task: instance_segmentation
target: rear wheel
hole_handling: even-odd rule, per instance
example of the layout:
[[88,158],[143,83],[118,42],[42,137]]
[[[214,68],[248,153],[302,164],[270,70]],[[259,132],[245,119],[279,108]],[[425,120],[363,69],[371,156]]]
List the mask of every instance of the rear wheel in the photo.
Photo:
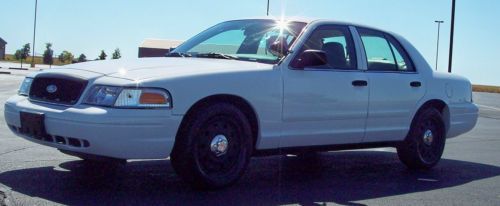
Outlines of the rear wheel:
[[410,129],[408,136],[402,144],[398,146],[397,150],[399,159],[408,167],[412,169],[429,169],[435,166],[441,158],[444,149],[446,137],[445,125],[442,117],[439,111],[434,108],[425,108],[418,113]]
[[201,189],[215,189],[227,186],[235,182],[243,173],[247,165],[252,152],[252,135],[249,122],[246,117],[238,108],[231,104],[225,103],[220,103],[209,106],[193,115],[183,127],[176,141],[171,157],[171,163],[178,175],[187,182],[196,188]]

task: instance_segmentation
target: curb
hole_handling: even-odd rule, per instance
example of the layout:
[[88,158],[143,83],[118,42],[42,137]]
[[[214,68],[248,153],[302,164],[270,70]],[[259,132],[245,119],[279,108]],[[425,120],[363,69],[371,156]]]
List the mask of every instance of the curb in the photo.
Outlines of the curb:
[[13,67],[9,67],[9,69],[18,70],[29,70],[26,68],[19,68]]
[[11,72],[4,71],[0,71],[0,74],[11,74]]

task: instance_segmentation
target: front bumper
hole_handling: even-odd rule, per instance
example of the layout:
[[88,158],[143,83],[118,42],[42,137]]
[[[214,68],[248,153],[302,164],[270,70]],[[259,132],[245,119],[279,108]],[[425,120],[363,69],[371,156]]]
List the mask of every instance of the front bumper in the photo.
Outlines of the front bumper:
[[[165,158],[169,156],[174,144],[176,133],[183,116],[172,115],[170,110],[162,109],[125,109],[107,108],[84,105],[77,105],[70,107],[54,105],[29,101],[26,97],[17,95],[9,98],[5,104],[4,116],[9,127],[15,134],[33,142],[67,151],[124,159],[156,159]],[[49,137],[40,139],[23,135],[18,131],[21,126],[20,117],[20,111],[44,113],[45,129]]]

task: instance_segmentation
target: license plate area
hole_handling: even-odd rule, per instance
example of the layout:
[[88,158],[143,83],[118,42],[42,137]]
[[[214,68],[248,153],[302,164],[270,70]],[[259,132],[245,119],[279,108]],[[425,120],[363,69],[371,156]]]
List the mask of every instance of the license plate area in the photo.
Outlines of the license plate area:
[[45,127],[45,116],[43,113],[33,112],[20,112],[20,116],[21,124],[20,133],[39,140],[45,139],[49,136],[46,132]]

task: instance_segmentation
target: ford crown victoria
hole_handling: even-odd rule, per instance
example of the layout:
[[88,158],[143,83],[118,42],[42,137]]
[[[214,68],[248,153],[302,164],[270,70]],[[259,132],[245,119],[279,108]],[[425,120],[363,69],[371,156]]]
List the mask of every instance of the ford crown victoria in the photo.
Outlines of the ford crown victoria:
[[323,151],[375,147],[395,147],[400,160],[411,169],[429,169],[437,164],[444,150],[446,139],[458,136],[472,129],[477,121],[478,109],[473,102],[470,82],[465,78],[455,75],[434,72],[418,51],[407,40],[396,34],[362,25],[326,20],[304,21],[281,21],[269,19],[246,19],[220,23],[189,39],[164,57],[129,60],[96,61],[69,65],[32,74],[25,78],[17,94],[5,102],[5,117],[9,128],[20,137],[90,161],[101,158],[125,160],[170,158],[172,166],[181,178],[197,188],[213,189],[227,186],[235,182],[243,173],[251,157],[260,154],[275,154],[274,151],[295,152]]

